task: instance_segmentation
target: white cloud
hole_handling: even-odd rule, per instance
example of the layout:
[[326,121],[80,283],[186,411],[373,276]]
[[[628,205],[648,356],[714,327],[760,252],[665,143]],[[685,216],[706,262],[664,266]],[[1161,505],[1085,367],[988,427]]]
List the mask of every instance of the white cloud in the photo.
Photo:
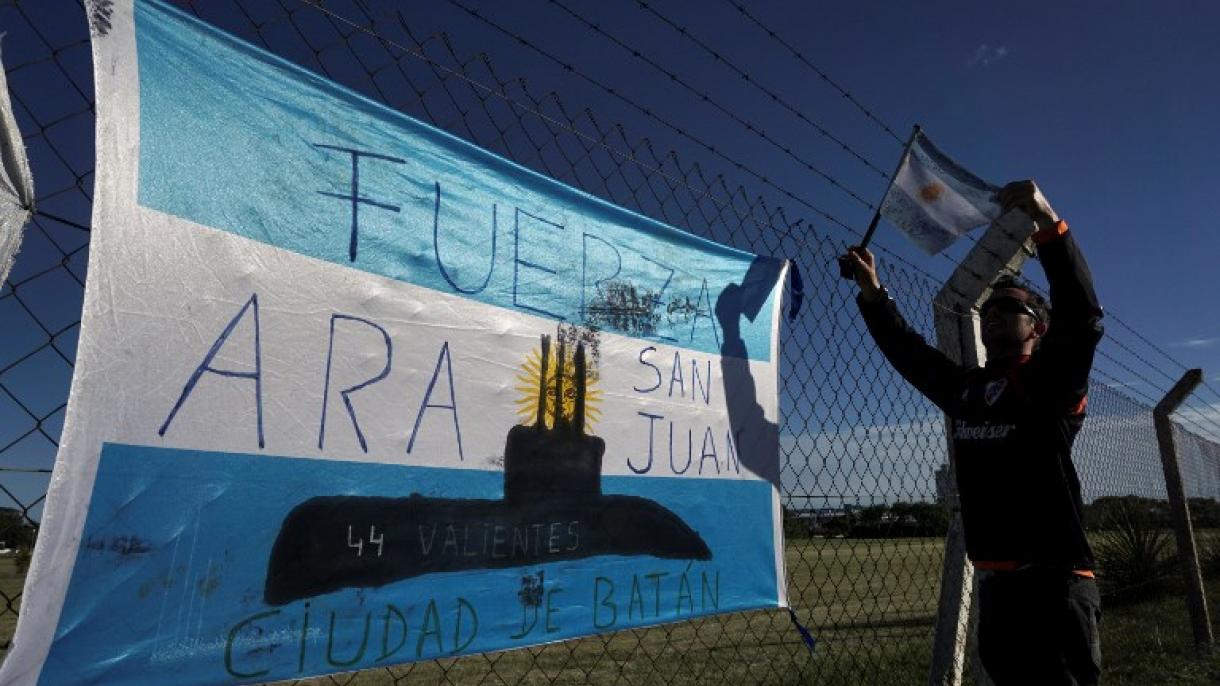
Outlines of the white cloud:
[[1220,401],[1211,403],[1190,399],[1177,409],[1173,417],[1181,424],[1196,434],[1213,441],[1220,443]]
[[990,46],[989,44],[983,43],[978,46],[968,61],[968,67],[980,66],[985,68],[1007,56],[1010,52],[1006,46]]
[[936,496],[935,472],[946,460],[946,445],[943,415],[932,414],[889,424],[845,426],[838,430],[823,433],[781,434],[781,454],[788,459],[781,475],[783,493],[799,506],[837,506],[844,503],[863,504],[902,501],[928,501]]
[[[946,452],[943,416],[933,414],[887,425],[847,426],[832,432],[781,436],[781,455],[788,460],[780,477],[786,501],[800,508],[934,499],[936,492],[936,470],[945,462]],[[1074,445],[1073,456],[1081,481],[1086,503],[1100,496],[1134,494],[1157,498],[1165,498],[1163,475],[1151,409],[1122,405],[1099,407],[1092,411]],[[1212,443],[1210,447],[1192,440],[1182,440],[1183,467],[1189,494],[1212,497],[1220,491],[1220,474],[1215,468],[1220,458],[1220,435],[1212,422],[1220,422],[1220,404],[1194,400],[1174,415],[1176,425]]]
[[1188,347],[1195,348],[1212,346],[1220,342],[1220,337],[1211,337],[1207,338],[1188,338],[1180,341],[1169,343],[1169,347]]

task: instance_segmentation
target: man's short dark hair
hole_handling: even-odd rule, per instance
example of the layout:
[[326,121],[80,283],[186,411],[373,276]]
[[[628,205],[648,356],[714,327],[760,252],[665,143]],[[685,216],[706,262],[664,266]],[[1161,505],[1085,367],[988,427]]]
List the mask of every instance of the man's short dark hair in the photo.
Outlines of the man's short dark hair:
[[1026,293],[1026,304],[1037,313],[1039,320],[1046,325],[1050,324],[1051,313],[1049,304],[1030,284],[1011,275],[1003,275],[992,284],[993,295],[996,290],[1007,289],[1015,289]]

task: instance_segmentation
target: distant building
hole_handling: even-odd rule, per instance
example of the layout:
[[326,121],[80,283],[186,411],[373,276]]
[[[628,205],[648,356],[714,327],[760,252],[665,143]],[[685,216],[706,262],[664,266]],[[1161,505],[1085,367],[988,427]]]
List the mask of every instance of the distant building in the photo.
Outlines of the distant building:
[[935,473],[936,498],[936,502],[940,504],[952,504],[953,500],[956,496],[956,488],[951,470],[949,464],[945,463],[938,468]]
[[859,509],[859,506],[849,504],[838,508],[830,507],[795,510],[789,512],[789,518],[794,526],[811,535],[843,534],[846,527],[846,518],[853,512]]

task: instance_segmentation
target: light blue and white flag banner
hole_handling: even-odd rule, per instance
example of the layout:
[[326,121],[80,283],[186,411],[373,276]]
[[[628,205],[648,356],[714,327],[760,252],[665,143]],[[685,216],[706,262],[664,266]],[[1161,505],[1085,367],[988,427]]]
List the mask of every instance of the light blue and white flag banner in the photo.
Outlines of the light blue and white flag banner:
[[1001,208],[995,197],[1000,188],[980,179],[934,147],[922,132],[917,131],[882,202],[881,215],[898,228],[916,245],[929,254],[938,254],[970,230],[992,222],[1000,216]]
[[233,684],[271,681],[529,645],[724,612],[786,605],[778,482],[777,350],[785,263],[713,244],[557,183],[302,70],[154,0],[92,3],[98,132],[93,232],[79,352],[63,436],[12,649],[0,673],[3,684]]

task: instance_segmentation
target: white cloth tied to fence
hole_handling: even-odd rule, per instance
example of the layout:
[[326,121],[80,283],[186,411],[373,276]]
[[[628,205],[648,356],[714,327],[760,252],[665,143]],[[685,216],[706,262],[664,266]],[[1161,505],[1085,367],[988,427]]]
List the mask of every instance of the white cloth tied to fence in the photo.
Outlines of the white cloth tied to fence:
[[0,63],[0,283],[7,279],[21,242],[23,230],[34,208],[34,187],[23,140],[12,110],[5,71]]

